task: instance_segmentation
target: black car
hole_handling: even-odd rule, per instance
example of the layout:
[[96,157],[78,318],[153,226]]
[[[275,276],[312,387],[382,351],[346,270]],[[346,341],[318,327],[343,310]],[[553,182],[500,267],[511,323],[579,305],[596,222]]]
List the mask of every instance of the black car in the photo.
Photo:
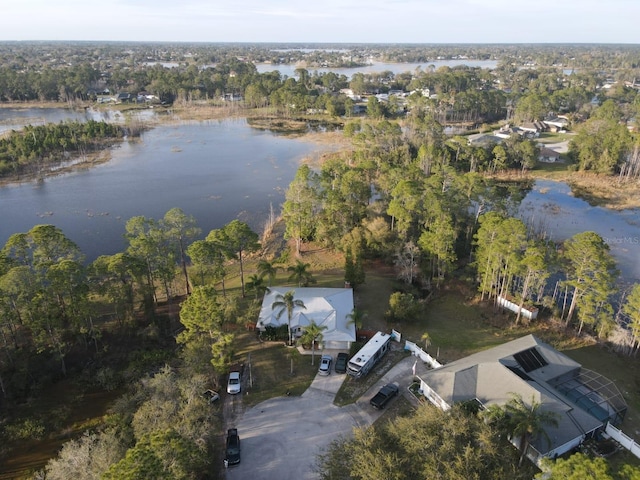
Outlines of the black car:
[[336,358],[335,367],[335,372],[338,373],[346,373],[348,360],[348,354],[344,353],[338,353]]
[[399,388],[397,384],[390,383],[382,387],[375,396],[371,398],[370,403],[374,408],[379,409],[383,409],[386,405],[392,398],[398,394]]
[[233,428],[228,430],[227,438],[226,443],[226,453],[225,460],[228,465],[234,465],[240,463],[240,439],[237,432],[237,429]]

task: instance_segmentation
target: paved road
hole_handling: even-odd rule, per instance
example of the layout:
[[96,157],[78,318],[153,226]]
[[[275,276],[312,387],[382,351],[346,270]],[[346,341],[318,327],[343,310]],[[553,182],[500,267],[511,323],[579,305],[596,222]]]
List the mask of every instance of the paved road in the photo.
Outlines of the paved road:
[[237,418],[237,425],[242,444],[242,459],[240,464],[227,470],[226,480],[313,480],[317,478],[314,468],[316,455],[334,439],[345,434],[351,434],[353,427],[365,427],[373,422],[382,414],[368,405],[369,398],[385,383],[394,382],[398,383],[403,393],[410,397],[407,388],[412,379],[412,368],[415,358],[409,357],[404,359],[395,366],[354,404],[343,407],[334,406],[333,400],[345,377],[334,372],[328,377],[317,376],[301,397],[279,397],[268,400],[248,409]]

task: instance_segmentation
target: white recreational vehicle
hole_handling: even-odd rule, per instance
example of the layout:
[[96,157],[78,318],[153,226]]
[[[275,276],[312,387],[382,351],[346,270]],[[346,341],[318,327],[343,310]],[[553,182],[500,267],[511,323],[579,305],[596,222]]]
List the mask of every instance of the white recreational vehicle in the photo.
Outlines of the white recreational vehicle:
[[377,332],[351,359],[348,363],[347,372],[350,375],[357,378],[366,375],[382,356],[388,351],[391,335],[381,332]]

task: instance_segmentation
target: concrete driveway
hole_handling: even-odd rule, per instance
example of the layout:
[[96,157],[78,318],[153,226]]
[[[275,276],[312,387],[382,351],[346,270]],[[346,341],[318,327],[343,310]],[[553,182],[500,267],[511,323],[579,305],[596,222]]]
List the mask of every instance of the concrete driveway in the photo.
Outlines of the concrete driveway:
[[280,397],[267,400],[244,412],[233,426],[237,427],[241,440],[241,463],[227,469],[226,480],[315,480],[318,476],[314,470],[316,455],[333,440],[342,435],[351,434],[353,427],[366,427],[372,423],[382,414],[368,405],[369,398],[385,383],[396,381],[405,392],[411,379],[412,358],[401,361],[355,403],[344,407],[334,406],[333,400],[346,375],[333,372],[328,376],[317,376],[301,397]]

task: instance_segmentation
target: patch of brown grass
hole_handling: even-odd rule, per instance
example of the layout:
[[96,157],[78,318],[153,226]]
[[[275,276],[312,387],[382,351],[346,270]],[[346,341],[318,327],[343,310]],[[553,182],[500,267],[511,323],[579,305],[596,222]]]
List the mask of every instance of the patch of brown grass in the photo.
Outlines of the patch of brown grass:
[[594,174],[596,173],[570,171],[565,164],[551,164],[539,169],[528,171],[524,173],[518,170],[512,170],[498,173],[488,177],[498,181],[510,182],[531,181],[538,179],[544,179],[567,183],[571,188],[573,195],[586,201],[593,206],[598,206],[613,210],[619,210],[640,208],[640,195],[638,195],[638,187],[640,187],[640,180],[621,181],[617,176]]
[[638,187],[640,187],[640,180],[636,180],[621,182],[617,177],[580,173],[575,173],[569,177],[566,181],[571,187],[573,194],[577,197],[583,199],[593,206],[599,206],[614,210],[622,210],[627,209],[640,208],[640,195],[638,195]]

